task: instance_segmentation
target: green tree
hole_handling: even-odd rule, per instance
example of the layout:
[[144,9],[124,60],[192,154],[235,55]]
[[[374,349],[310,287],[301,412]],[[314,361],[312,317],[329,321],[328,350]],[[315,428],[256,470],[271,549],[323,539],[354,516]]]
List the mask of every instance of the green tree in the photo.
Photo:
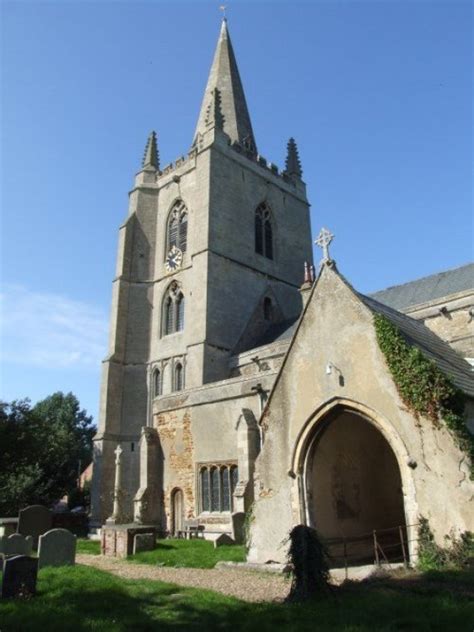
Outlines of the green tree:
[[95,430],[91,416],[81,409],[77,398],[71,393],[65,394],[58,392],[32,406],[28,400],[15,401],[11,403],[0,402],[0,516],[14,516],[24,506],[35,503],[49,505],[70,491],[75,488],[79,471],[85,468],[92,460],[92,440]]

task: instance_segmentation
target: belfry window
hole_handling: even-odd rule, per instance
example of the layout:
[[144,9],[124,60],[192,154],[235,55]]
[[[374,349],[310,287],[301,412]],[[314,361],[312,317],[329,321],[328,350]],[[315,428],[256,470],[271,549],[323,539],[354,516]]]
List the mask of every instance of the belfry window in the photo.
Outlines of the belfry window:
[[177,298],[175,303],[176,325],[176,331],[182,331],[184,327],[184,296],[180,293]]
[[257,207],[255,214],[255,252],[273,260],[273,231],[271,213],[269,206],[264,202]]
[[168,221],[168,229],[166,254],[174,246],[180,249],[184,253],[187,248],[187,235],[188,215],[186,206],[182,200],[177,200],[171,209]]
[[237,465],[221,464],[206,466],[202,466],[199,471],[200,499],[200,510],[203,512],[228,512],[232,510],[232,497],[238,481],[238,470]]
[[182,331],[184,328],[184,318],[185,298],[177,282],[173,282],[169,287],[163,299],[162,319],[162,335],[164,336]]

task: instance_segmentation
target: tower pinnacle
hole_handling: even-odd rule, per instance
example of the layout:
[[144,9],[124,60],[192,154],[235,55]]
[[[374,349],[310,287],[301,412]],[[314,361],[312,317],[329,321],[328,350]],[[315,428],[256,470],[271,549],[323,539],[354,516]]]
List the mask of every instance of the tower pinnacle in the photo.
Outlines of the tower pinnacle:
[[225,17],[222,21],[220,33],[203,100],[195,133],[195,138],[206,131],[207,127],[208,114],[213,101],[215,101],[215,89],[217,89],[220,97],[220,109],[223,120],[223,130],[230,138],[232,142],[238,142],[249,151],[256,153],[256,145],[245,97]]
[[159,157],[157,145],[157,137],[155,131],[152,131],[149,136],[147,142],[142,163],[142,168],[152,167],[159,171]]
[[296,143],[294,138],[290,138],[288,142],[287,148],[286,167],[286,173],[290,176],[302,177],[302,170],[297,147]]

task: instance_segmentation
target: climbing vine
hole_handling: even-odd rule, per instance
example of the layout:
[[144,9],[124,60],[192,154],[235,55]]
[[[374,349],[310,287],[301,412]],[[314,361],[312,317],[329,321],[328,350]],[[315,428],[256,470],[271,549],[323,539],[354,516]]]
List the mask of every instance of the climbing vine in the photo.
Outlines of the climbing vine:
[[471,468],[471,478],[474,478],[474,438],[467,428],[464,417],[465,396],[437,366],[433,361],[429,359],[416,347],[409,345],[397,327],[385,317],[379,314],[374,314],[374,322],[378,344],[385,357],[388,366],[400,395],[404,403],[417,419],[422,415],[430,419],[437,425],[443,421],[453,435],[461,450],[465,452],[470,460]]

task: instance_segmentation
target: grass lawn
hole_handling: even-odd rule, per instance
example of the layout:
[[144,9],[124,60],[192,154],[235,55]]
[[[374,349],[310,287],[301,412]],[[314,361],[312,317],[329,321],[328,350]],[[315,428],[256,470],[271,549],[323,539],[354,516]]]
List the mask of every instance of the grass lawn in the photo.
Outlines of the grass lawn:
[[[233,561],[240,562],[246,560],[245,546],[234,545],[215,548],[212,542],[199,539],[188,540],[180,539],[165,539],[157,541],[157,547],[154,551],[143,552],[128,558],[128,561],[145,564],[178,567],[207,568],[213,568],[218,561]],[[100,554],[100,545],[99,541],[77,540],[77,553]]]
[[212,592],[186,588],[149,580],[125,580],[93,568],[77,566],[71,567],[44,569],[39,573],[38,595],[28,601],[0,601],[0,629],[4,632],[57,632],[65,630],[75,632],[97,631],[118,632],[158,630],[222,630],[263,632],[267,630],[354,632],[392,632],[396,631],[437,632],[471,632],[474,618],[474,606],[464,592],[451,592],[450,587],[467,586],[474,576],[460,578],[459,573],[441,581],[436,574],[410,581],[409,585],[395,580],[353,585],[335,591],[310,604],[301,605],[269,604],[250,604]]
[[100,555],[100,540],[91,540],[83,538],[78,538],[76,544],[76,552],[79,554],[87,554]]

